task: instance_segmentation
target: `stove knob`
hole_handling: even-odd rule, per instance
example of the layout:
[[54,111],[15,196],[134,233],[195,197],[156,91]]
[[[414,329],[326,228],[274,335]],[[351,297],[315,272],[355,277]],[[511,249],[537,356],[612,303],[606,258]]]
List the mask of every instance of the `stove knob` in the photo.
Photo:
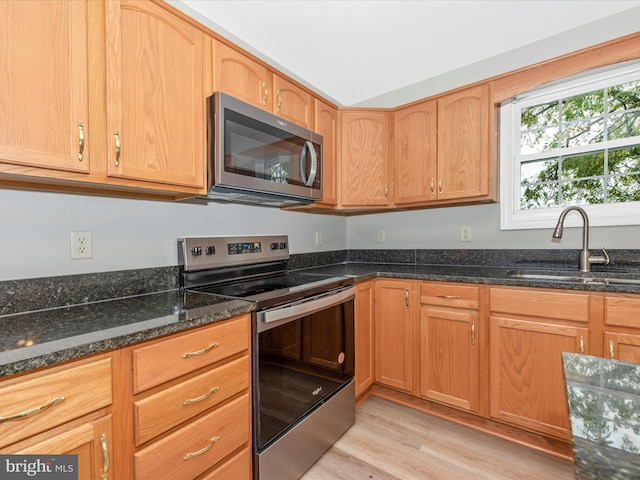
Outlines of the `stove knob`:
[[277,250],[278,248],[278,244],[276,243],[271,243],[270,247],[272,251],[273,250]]
[[280,243],[279,248],[281,249],[285,249],[287,246],[287,244],[283,242],[284,243]]
[[206,255],[210,255],[215,254],[215,246],[208,246],[206,247],[205,248],[205,253]]
[[193,247],[191,250],[191,254],[194,256],[198,256],[202,254],[202,248],[200,247]]

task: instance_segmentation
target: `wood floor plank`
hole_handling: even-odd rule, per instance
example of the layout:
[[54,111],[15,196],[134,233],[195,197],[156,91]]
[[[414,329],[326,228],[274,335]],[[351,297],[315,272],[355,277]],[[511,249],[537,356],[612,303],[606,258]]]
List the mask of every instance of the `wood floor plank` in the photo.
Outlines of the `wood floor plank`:
[[375,396],[370,396],[357,407],[355,424],[303,476],[302,480],[528,480],[575,480],[575,470],[572,462],[499,438]]

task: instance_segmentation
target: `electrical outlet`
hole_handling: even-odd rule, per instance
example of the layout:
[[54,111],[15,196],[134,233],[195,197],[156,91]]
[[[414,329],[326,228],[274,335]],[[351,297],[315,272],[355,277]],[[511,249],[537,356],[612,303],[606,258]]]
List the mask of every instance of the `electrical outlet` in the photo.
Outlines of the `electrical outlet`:
[[318,231],[316,231],[315,234],[315,245],[317,246],[322,245],[323,241],[322,237],[322,233]]
[[385,230],[378,230],[377,233],[377,239],[376,237],[377,243],[385,243]]
[[460,241],[463,242],[471,242],[471,227],[469,226],[462,226],[461,228]]
[[71,259],[91,259],[93,255],[92,246],[92,231],[71,231]]

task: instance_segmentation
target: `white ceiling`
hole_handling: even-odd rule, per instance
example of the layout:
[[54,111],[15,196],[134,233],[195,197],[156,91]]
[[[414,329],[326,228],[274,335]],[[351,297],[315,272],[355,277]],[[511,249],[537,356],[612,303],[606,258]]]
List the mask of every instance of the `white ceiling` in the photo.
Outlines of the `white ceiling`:
[[[594,0],[531,1],[527,0],[449,0],[372,0],[172,0],[172,4],[203,23],[290,74],[341,105],[365,104],[369,100],[430,79],[440,78],[471,65],[493,62],[493,75],[529,64],[523,55],[527,52],[535,62],[549,57],[539,51],[535,54],[537,44],[551,54],[556,47],[560,53],[567,39],[566,32],[580,32],[580,48],[628,33],[630,21],[634,32],[640,24],[640,1]],[[502,55],[506,58],[511,52],[511,63],[498,64]],[[602,33],[606,27],[614,31]]]

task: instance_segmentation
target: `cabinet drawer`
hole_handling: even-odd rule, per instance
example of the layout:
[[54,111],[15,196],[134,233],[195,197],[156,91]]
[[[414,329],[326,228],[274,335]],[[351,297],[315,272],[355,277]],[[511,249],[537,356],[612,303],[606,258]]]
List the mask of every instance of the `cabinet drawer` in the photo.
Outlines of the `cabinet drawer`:
[[636,298],[607,296],[605,299],[605,325],[636,328],[640,327],[640,297]]
[[249,388],[250,356],[246,356],[192,378],[144,399],[135,402],[134,406],[136,422],[136,445],[140,445],[186,420],[231,397]]
[[420,285],[420,300],[421,304],[456,307],[461,308],[478,309],[479,305],[479,287],[473,286],[467,286],[448,284],[437,284],[425,283]]
[[[73,365],[57,367],[40,373],[36,373],[0,383],[0,416],[3,420],[0,424],[0,448],[62,424],[91,412],[112,404],[112,369],[111,358],[103,358]],[[21,414],[22,418],[11,420]]]
[[155,480],[161,478],[194,478],[206,471],[239,448],[248,443],[250,439],[249,425],[250,395],[246,394],[216,409],[212,412],[190,423],[186,426],[164,437],[135,453],[135,471],[137,480]]
[[490,288],[490,311],[533,316],[544,318],[582,322],[588,322],[589,312],[589,294],[535,290],[522,290],[503,288]]
[[134,392],[138,393],[206,366],[248,349],[250,334],[250,322],[248,316],[243,316],[236,319],[217,324],[167,340],[161,341],[133,350]]
[[211,471],[197,478],[200,480],[209,480],[232,479],[252,479],[252,456],[250,447],[241,451]]

